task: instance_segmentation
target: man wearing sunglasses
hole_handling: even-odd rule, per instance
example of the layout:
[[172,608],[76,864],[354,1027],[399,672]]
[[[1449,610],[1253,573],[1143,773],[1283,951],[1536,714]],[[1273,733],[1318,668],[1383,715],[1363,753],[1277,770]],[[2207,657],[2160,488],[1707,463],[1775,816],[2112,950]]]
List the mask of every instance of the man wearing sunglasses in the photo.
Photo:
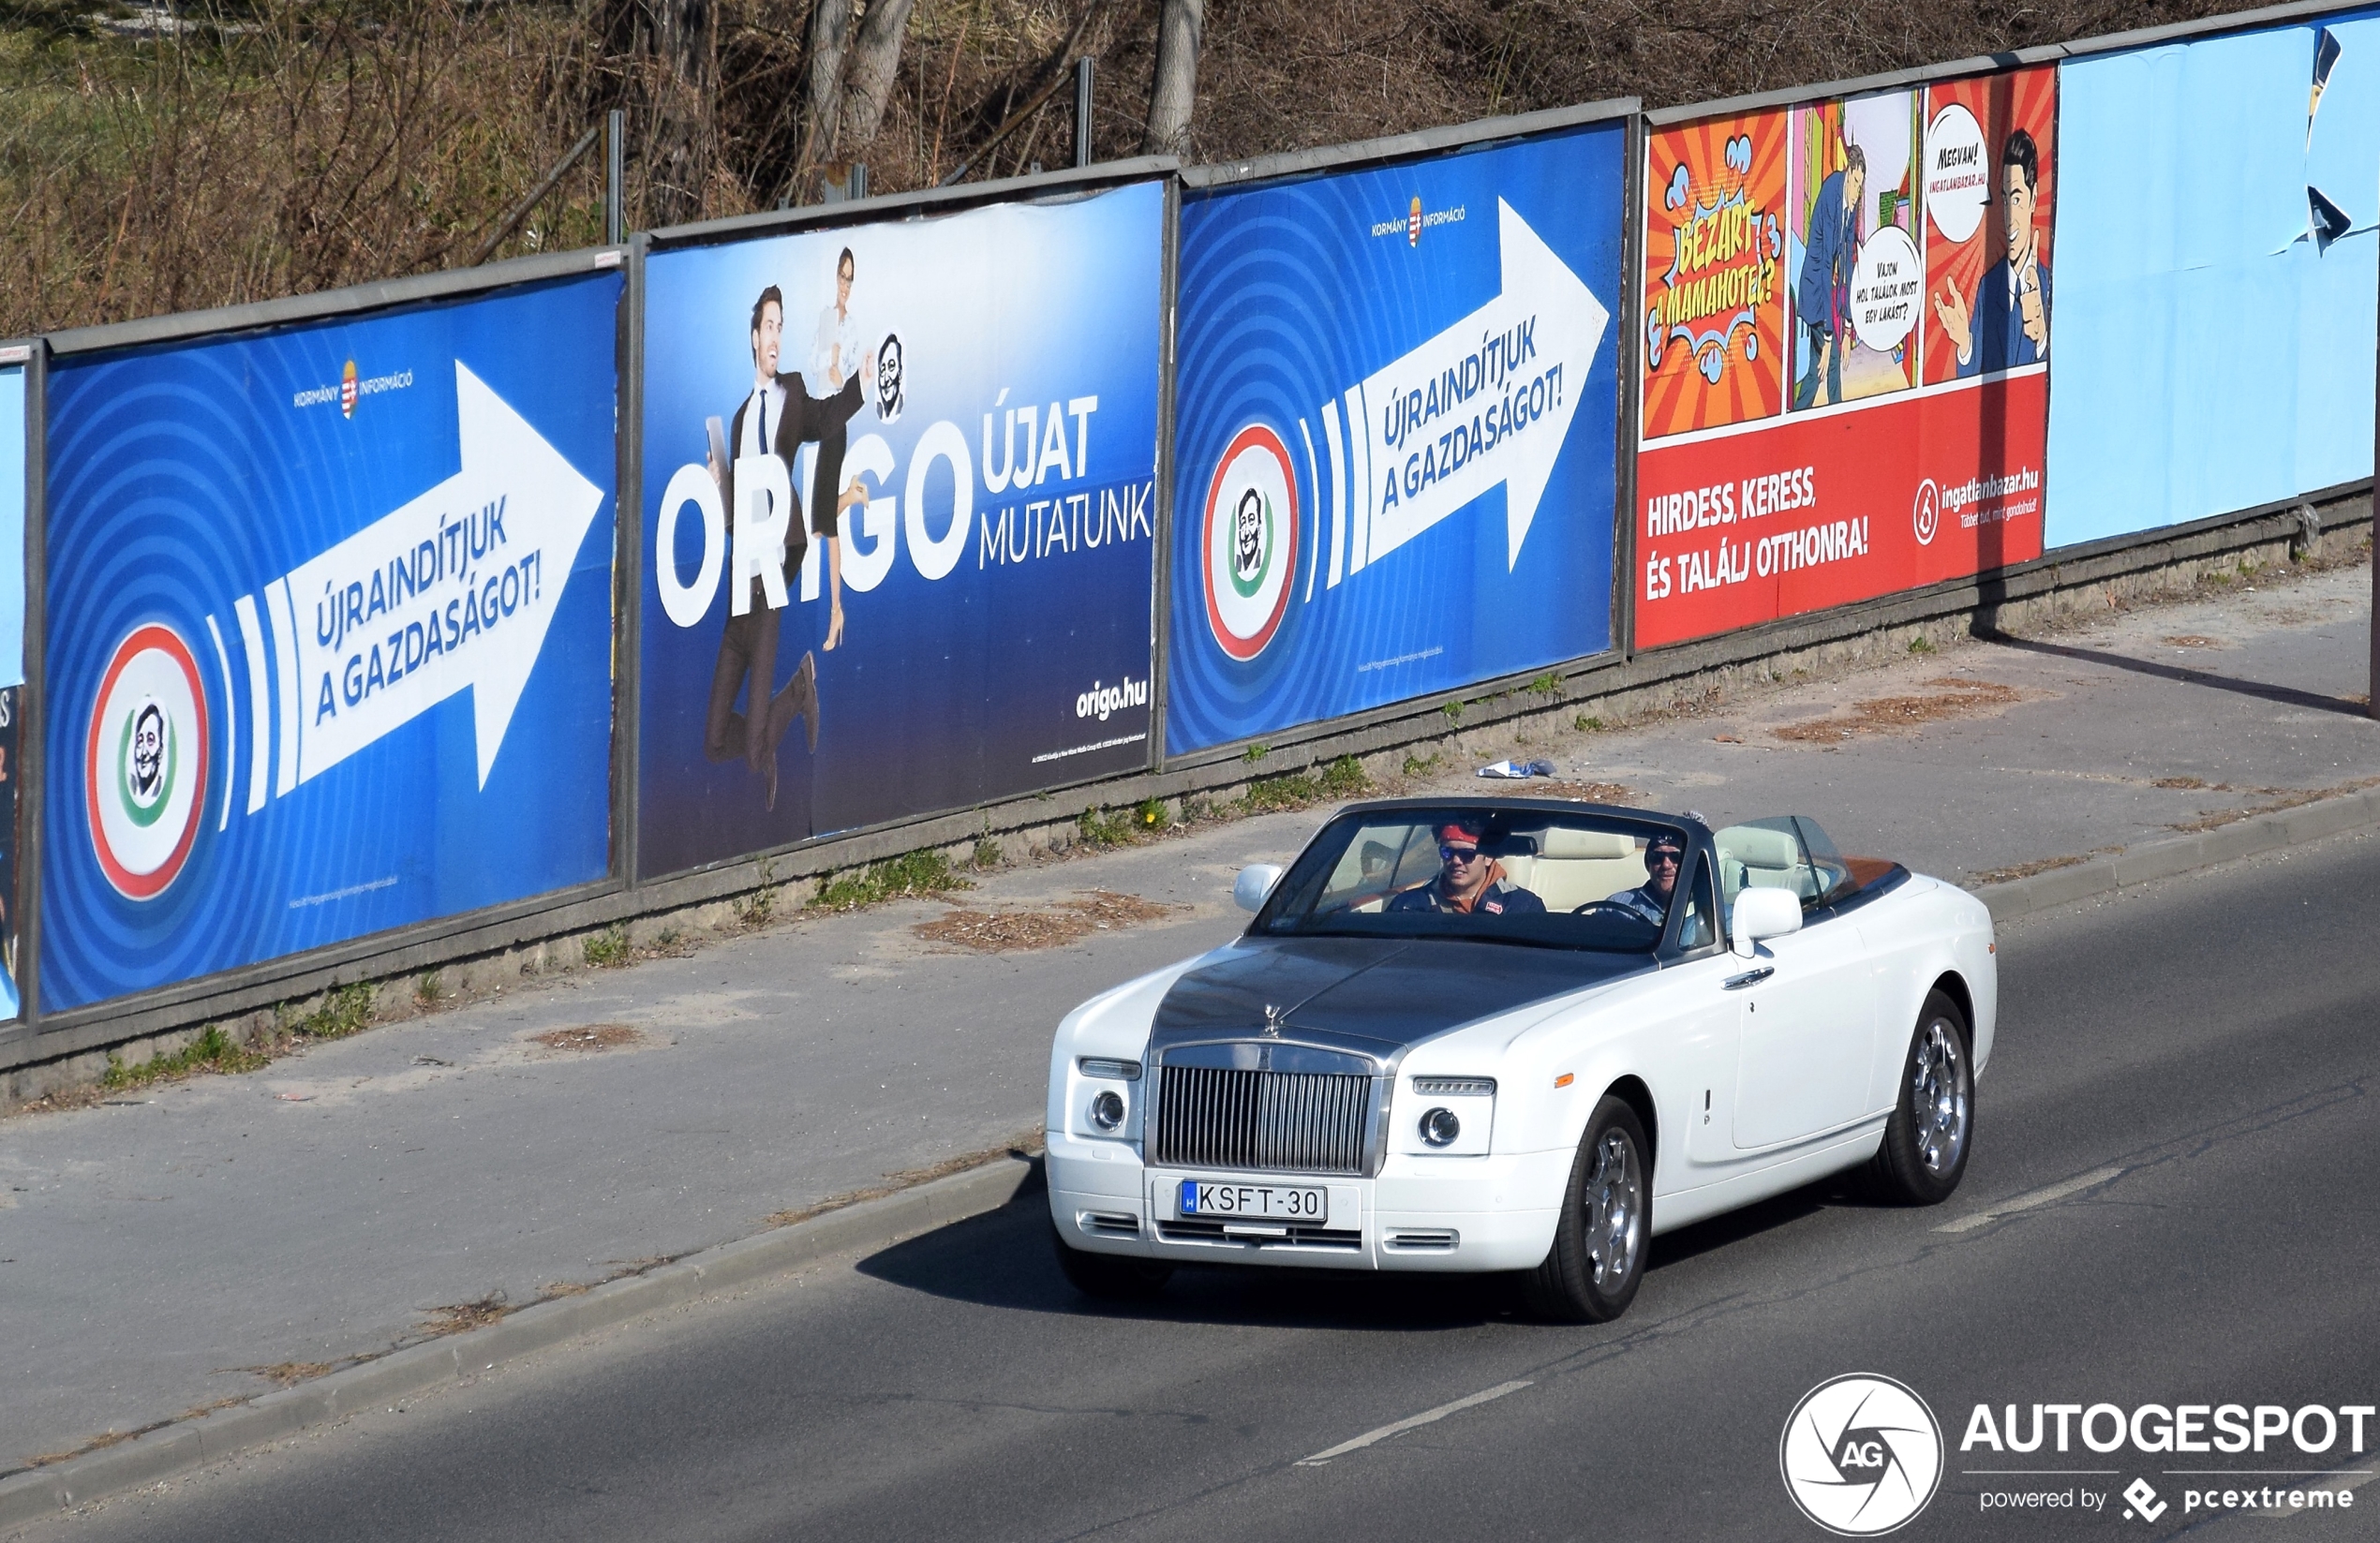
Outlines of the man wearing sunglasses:
[[1484,824],[1475,820],[1459,820],[1444,825],[1439,833],[1440,875],[1429,883],[1400,893],[1384,909],[1395,912],[1426,912],[1497,915],[1542,914],[1546,910],[1540,897],[1511,882],[1500,864],[1480,849]]
[[1657,927],[1664,927],[1682,868],[1685,850],[1684,838],[1677,832],[1664,831],[1652,837],[1644,854],[1648,876],[1644,885],[1609,897],[1610,903],[1625,906]]

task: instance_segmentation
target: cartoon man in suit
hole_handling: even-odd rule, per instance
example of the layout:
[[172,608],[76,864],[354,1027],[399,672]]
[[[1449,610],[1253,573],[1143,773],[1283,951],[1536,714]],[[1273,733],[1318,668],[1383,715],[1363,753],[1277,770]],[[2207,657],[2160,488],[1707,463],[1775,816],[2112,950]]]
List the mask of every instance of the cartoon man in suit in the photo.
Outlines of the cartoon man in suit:
[[1850,144],[1845,166],[1822,180],[1811,208],[1795,298],[1797,322],[1807,331],[1810,352],[1807,371],[1796,390],[1795,408],[1816,406],[1822,383],[1826,403],[1841,402],[1841,360],[1851,342],[1849,295],[1857,258],[1859,215],[1867,168],[1864,149]]
[[2040,363],[2046,359],[2051,278],[2049,263],[2040,253],[2036,222],[2040,153],[2029,131],[2017,128],[2007,138],[2001,160],[2001,196],[2006,254],[1984,274],[1971,307],[1951,281],[1933,301],[1937,315],[1956,349],[1957,377],[1966,378]]
[[[774,809],[778,786],[777,747],[797,717],[805,725],[807,748],[815,754],[819,720],[815,657],[807,650],[789,683],[772,691],[781,619],[758,576],[752,576],[749,608],[739,616],[730,609],[716,663],[706,721],[705,754],[714,763],[740,757],[764,779],[766,807]],[[735,413],[728,438],[728,464],[712,459],[711,469],[731,510],[735,507],[733,461],[773,453],[786,464],[789,481],[800,445],[841,428],[806,390],[800,374],[778,374],[783,330],[782,292],[773,284],[763,290],[751,310],[751,341],[754,370],[752,392]],[[781,568],[788,590],[796,585],[809,541],[797,491],[793,496]],[[818,532],[832,550],[840,510],[868,501],[865,489],[856,486],[828,503],[813,489]],[[748,694],[746,712],[734,710],[739,691]],[[832,474],[822,464],[820,482]]]

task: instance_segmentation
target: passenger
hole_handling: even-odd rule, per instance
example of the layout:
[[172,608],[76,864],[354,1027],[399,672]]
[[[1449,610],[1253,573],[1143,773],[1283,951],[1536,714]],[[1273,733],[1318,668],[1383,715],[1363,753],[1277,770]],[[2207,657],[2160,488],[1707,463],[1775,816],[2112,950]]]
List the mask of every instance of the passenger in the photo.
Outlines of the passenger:
[[1438,834],[1442,869],[1438,879],[1397,895],[1385,909],[1392,912],[1435,912],[1499,915],[1541,914],[1546,911],[1540,897],[1510,882],[1500,863],[1480,851],[1484,822],[1466,817],[1446,824]]
[[1684,837],[1677,832],[1662,831],[1652,838],[1644,853],[1648,877],[1644,885],[1611,896],[1608,902],[1625,906],[1658,928],[1665,925],[1669,907],[1680,874],[1685,848]]

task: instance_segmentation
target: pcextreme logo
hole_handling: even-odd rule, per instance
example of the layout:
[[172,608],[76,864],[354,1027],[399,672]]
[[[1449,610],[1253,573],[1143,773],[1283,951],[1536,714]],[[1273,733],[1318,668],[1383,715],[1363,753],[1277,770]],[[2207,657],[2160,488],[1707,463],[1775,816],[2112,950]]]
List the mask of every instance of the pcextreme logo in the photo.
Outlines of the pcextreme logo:
[[181,870],[193,846],[207,780],[208,711],[196,659],[184,638],[164,624],[149,623],[135,629],[117,647],[101,680],[88,730],[85,764],[86,810],[97,859],[112,885],[129,899],[147,900],[164,893]]
[[1926,1403],[1907,1386],[1879,1374],[1852,1373],[1832,1379],[1807,1392],[1789,1416],[1779,1444],[1780,1471],[1789,1495],[1810,1521],[1837,1536],[1865,1537],[1890,1533],[1916,1517],[1934,1496],[1945,1465],[1941,1430]]
[[1296,482],[1287,446],[1271,426],[1252,423],[1235,436],[1216,467],[1206,500],[1202,545],[1208,620],[1216,642],[1229,657],[1245,662],[1257,657],[1275,634],[1287,606],[1298,564],[1300,521]]

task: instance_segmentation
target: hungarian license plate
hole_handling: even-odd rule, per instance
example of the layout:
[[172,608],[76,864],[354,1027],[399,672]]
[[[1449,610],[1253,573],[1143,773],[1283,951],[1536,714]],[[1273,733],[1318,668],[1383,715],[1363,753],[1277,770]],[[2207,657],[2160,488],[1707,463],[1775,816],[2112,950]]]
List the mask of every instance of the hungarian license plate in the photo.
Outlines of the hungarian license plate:
[[1329,1193],[1326,1187],[1275,1183],[1186,1180],[1180,1181],[1178,1204],[1180,1216],[1218,1219],[1245,1219],[1327,1224],[1329,1216]]

